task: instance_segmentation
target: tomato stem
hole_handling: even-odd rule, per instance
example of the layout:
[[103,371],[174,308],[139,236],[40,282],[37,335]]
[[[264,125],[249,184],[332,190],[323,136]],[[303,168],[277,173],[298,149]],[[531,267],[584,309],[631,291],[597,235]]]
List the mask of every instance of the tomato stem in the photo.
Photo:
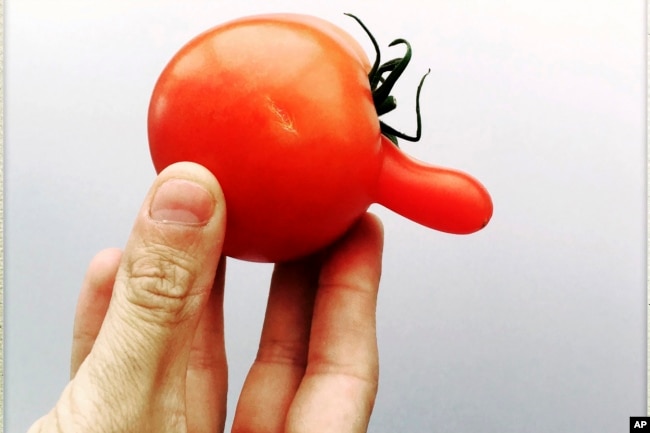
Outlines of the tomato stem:
[[[381,54],[379,46],[374,36],[360,19],[353,14],[344,13],[357,21],[369,37],[376,53],[375,61],[368,75],[371,90],[375,107],[379,117],[397,108],[396,99],[390,93],[395,84],[409,64],[412,54],[411,46],[408,41],[400,38],[393,41],[388,46],[392,47],[401,44],[405,45],[406,51],[403,57],[393,59],[381,64]],[[417,127],[415,136],[410,136],[388,125],[380,119],[380,131],[398,147],[398,138],[413,142],[420,141],[422,129],[419,99],[422,86],[426,77],[430,72],[430,68],[419,82],[416,95],[416,117]]]

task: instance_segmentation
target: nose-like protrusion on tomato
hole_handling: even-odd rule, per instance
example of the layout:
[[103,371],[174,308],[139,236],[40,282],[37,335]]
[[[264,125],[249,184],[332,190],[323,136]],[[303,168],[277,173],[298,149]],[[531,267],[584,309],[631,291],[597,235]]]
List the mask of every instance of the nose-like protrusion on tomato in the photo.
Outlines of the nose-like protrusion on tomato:
[[383,138],[382,143],[383,164],[378,180],[376,202],[417,223],[439,231],[456,234],[468,234],[479,230],[486,226],[492,216],[493,208],[491,197],[485,187],[474,178],[460,171],[425,164],[408,156],[387,139]]

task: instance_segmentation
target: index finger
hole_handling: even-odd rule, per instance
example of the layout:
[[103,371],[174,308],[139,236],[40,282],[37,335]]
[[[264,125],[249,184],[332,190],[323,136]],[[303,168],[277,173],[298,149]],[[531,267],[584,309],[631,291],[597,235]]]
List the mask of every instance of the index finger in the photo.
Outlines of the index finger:
[[313,315],[307,368],[288,418],[288,423],[297,422],[318,426],[324,429],[318,431],[366,432],[376,395],[378,382],[378,353],[376,337],[376,304],[381,271],[383,240],[383,231],[381,223],[377,217],[367,213],[337,246],[323,264]]

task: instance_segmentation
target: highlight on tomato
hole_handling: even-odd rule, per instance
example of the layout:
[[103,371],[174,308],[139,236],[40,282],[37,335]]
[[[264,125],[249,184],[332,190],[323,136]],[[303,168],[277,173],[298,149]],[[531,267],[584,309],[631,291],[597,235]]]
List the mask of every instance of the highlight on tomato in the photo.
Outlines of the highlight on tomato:
[[422,225],[447,233],[468,234],[483,228],[492,216],[492,201],[486,189],[478,181],[463,172],[424,163],[406,155],[398,146],[398,140],[419,141],[421,134],[420,93],[426,74],[418,84],[416,101],[417,133],[412,137],[384,123],[379,117],[397,108],[391,90],[411,59],[411,46],[405,39],[397,39],[389,45],[403,47],[405,55],[382,63],[379,45],[365,25],[351,14],[369,36],[376,53],[372,64],[358,42],[341,28],[317,17],[295,14],[271,14],[237,18],[202,33],[181,48],[163,70],[153,90],[148,113],[148,136],[153,165],[158,172],[174,162],[193,161],[206,167],[218,178],[226,197],[227,221],[224,255],[257,262],[282,262],[310,254],[338,240],[373,203],[378,203]]

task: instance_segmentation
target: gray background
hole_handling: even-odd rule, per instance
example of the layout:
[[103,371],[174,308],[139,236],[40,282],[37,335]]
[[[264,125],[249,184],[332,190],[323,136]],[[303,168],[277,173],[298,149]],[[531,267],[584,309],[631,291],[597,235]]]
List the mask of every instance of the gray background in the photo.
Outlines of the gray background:
[[[411,41],[415,56],[396,92],[402,106],[390,122],[408,131],[414,126],[412,103],[417,81],[429,66],[432,71],[421,95],[425,130],[421,143],[403,145],[403,149],[420,159],[465,170],[482,180],[494,197],[495,213],[491,224],[477,235],[458,237],[431,231],[373,205],[386,225],[385,265],[378,310],[382,381],[370,431],[455,432],[627,432],[628,417],[646,412],[645,155],[645,6],[643,1],[449,1],[350,2],[262,1],[129,1],[123,0],[71,1],[6,1],[6,151],[5,314],[6,360],[5,419],[7,432],[20,432],[51,408],[67,381],[72,320],[78,290],[87,263],[98,249],[125,244],[135,214],[154,177],[146,140],[146,113],[150,92],[161,69],[178,48],[196,34],[227,19],[251,13],[286,10],[321,15],[351,32],[373,56],[365,35],[343,12],[350,11],[362,17],[384,46],[399,36]],[[231,370],[231,409],[256,349],[271,266],[230,261],[226,303],[227,341]]]

